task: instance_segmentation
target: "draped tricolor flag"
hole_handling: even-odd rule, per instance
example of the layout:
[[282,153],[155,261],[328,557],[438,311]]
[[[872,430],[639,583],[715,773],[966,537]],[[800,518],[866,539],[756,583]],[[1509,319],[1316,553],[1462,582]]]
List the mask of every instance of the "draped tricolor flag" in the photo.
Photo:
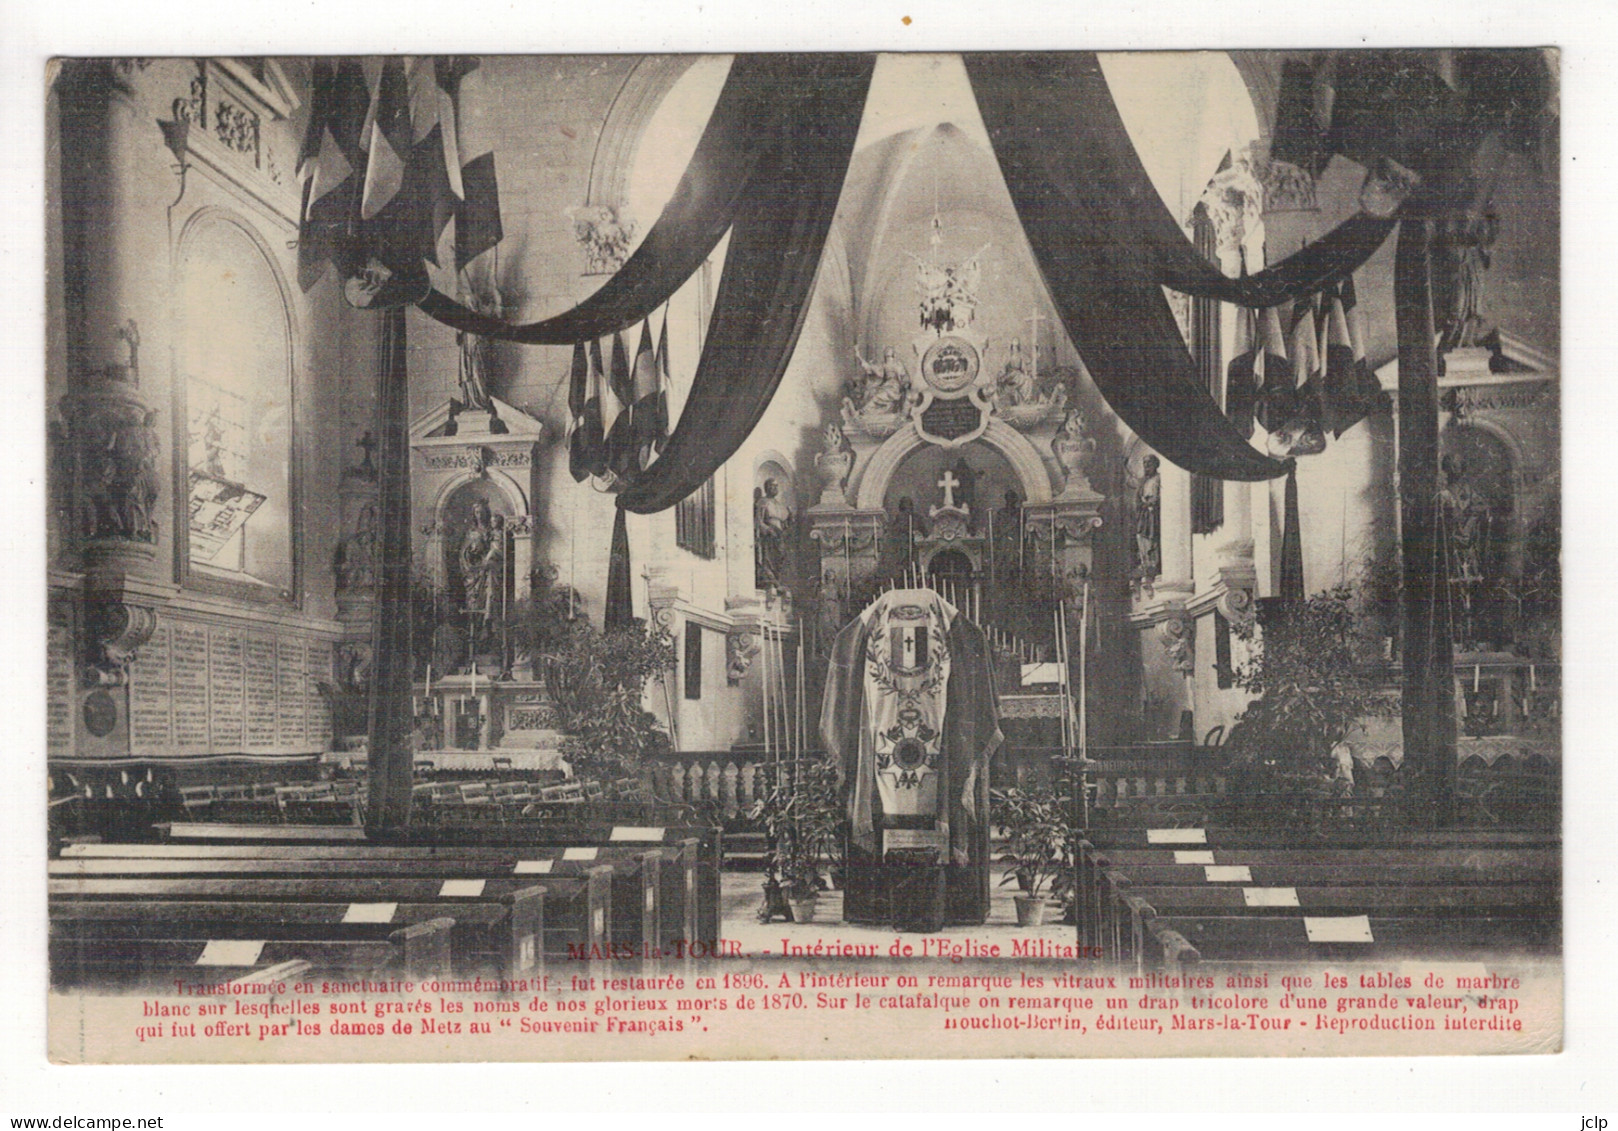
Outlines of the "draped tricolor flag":
[[465,57],[392,57],[380,60],[320,60],[314,66],[310,119],[299,161],[305,194],[300,227],[300,282],[307,290],[332,262],[347,279],[362,275],[378,286],[394,276],[421,276],[424,262],[439,263],[438,242],[451,219],[456,221],[455,267],[459,269],[500,241],[501,232],[491,133],[482,95],[482,71],[477,59]]
[[590,371],[587,351],[584,343],[577,343],[574,347],[570,371],[568,400],[570,417],[569,436],[569,470],[576,482],[581,482],[591,474],[591,455],[585,442],[585,412],[590,393]]
[[658,398],[660,387],[659,363],[653,345],[648,319],[643,324],[633,370],[633,427],[635,454],[635,471],[640,471],[650,464],[659,441]]
[[578,481],[586,477],[604,477],[607,473],[603,399],[610,394],[604,377],[599,341],[592,340],[588,344],[588,365],[583,406],[570,443],[570,469]]
[[608,471],[621,485],[631,482],[637,470],[638,453],[633,425],[633,408],[634,394],[633,379],[626,347],[621,332],[613,335],[611,366],[602,397],[602,419],[606,442],[606,462]]
[[1361,320],[1352,277],[1345,277],[1329,296],[1324,333],[1326,362],[1324,389],[1324,424],[1338,437],[1355,424],[1378,410],[1384,403],[1383,392],[1365,357]]

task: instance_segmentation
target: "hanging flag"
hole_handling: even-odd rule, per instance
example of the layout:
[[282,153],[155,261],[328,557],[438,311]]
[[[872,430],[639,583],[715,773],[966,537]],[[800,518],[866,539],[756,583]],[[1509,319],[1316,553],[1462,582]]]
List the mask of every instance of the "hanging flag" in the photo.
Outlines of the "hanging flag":
[[389,58],[384,60],[372,96],[371,106],[360,138],[367,155],[367,164],[361,207],[361,220],[371,220],[395,198],[403,184],[405,168],[414,145],[410,119],[410,99],[405,59]]
[[315,63],[310,118],[300,155],[299,174],[304,182],[304,203],[300,223],[299,278],[306,289],[318,280],[328,262],[336,263],[345,280],[344,293],[353,306],[375,309],[418,300],[430,291],[424,263],[439,264],[438,245],[451,219],[456,219],[456,269],[497,244],[502,235],[490,128],[478,59],[471,57],[395,57],[367,63],[351,59]]
[[621,333],[614,333],[613,338],[611,367],[603,397],[603,426],[606,438],[606,461],[609,474],[616,478],[620,487],[628,484],[635,476],[637,454],[632,420],[633,382],[627,351]]
[[370,107],[370,94],[363,69],[356,59],[318,60],[313,69],[310,118],[300,153],[297,174],[304,184],[298,244],[299,284],[308,291],[325,272],[328,263],[336,263],[343,274],[359,264],[353,262],[353,247],[358,230],[359,203],[367,157],[359,139]]
[[590,372],[587,352],[584,343],[577,343],[574,347],[570,374],[568,399],[570,415],[569,444],[569,470],[576,482],[581,482],[590,475],[590,454],[586,445],[585,416],[589,393]]
[[1351,427],[1380,409],[1385,402],[1381,387],[1365,358],[1360,320],[1352,278],[1346,276],[1331,296],[1329,307],[1326,354],[1325,403],[1324,423],[1339,437]]
[[1325,449],[1325,438],[1321,423],[1322,392],[1324,375],[1319,347],[1318,321],[1316,317],[1315,296],[1293,304],[1293,320],[1289,343],[1289,355],[1292,363],[1297,392],[1295,417],[1285,428],[1288,454],[1295,456],[1317,454]]
[[1279,308],[1267,308],[1256,313],[1257,332],[1254,353],[1255,384],[1258,392],[1255,410],[1255,418],[1259,426],[1273,435],[1287,422],[1296,417],[1298,400],[1294,372],[1281,327]]
[[635,472],[641,471],[651,463],[658,436],[656,414],[659,385],[658,362],[653,348],[649,320],[644,320],[633,369],[633,427],[635,451]]
[[447,63],[444,85],[453,95],[459,154],[459,201],[455,212],[456,234],[455,266],[460,271],[477,256],[497,245],[503,237],[495,163],[495,130],[484,70],[478,57],[455,57]]
[[665,317],[661,328],[657,350],[657,369],[658,389],[653,405],[652,432],[654,436],[653,450],[660,454],[668,440],[669,432],[669,414],[668,395],[671,365],[669,357],[668,328],[668,310],[665,306]]
[[577,476],[577,470],[583,470],[586,476],[603,477],[607,475],[603,397],[610,396],[603,371],[599,342],[592,340],[588,345],[588,374],[586,380],[586,398],[579,427],[570,446],[570,467]]
[[1242,310],[1239,315],[1245,327],[1244,337],[1249,347],[1234,357],[1227,367],[1225,397],[1226,416],[1244,437],[1252,437],[1258,394],[1258,376],[1265,369],[1260,357],[1263,346],[1259,339],[1256,311]]

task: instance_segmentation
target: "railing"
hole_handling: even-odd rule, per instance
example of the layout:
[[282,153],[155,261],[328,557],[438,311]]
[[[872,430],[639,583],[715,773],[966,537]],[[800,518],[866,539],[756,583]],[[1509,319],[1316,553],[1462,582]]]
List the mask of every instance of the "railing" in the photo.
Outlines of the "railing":
[[[643,765],[643,778],[654,797],[663,802],[692,806],[707,819],[722,823],[729,830],[748,824],[747,815],[768,793],[770,785],[769,762],[732,751],[694,751],[670,753],[648,761]],[[822,757],[818,751],[804,757]]]

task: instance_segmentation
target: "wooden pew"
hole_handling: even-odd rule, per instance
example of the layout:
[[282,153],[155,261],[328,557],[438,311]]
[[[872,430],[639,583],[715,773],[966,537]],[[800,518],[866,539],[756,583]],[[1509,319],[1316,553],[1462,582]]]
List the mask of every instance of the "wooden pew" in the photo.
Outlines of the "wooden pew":
[[[693,945],[683,948],[700,956],[717,953],[720,917],[720,829],[704,826],[632,826],[597,822],[567,825],[526,820],[495,823],[443,823],[407,829],[389,840],[368,841],[364,829],[343,827],[176,822],[160,826],[165,841],[190,843],[320,845],[342,842],[381,847],[405,846],[434,847],[444,850],[477,847],[523,849],[538,847],[670,848],[695,839],[695,866],[679,875],[688,892],[679,905],[665,898],[665,909],[693,907],[683,938]],[[471,813],[484,807],[467,807]]]
[[[534,875],[493,880],[423,877],[283,875],[189,869],[187,875],[66,875],[62,865],[117,864],[104,861],[54,861],[49,886],[51,915],[55,921],[96,922],[99,912],[57,911],[70,905],[121,902],[137,907],[213,903],[215,909],[187,908],[211,924],[226,924],[237,914],[256,924],[271,907],[279,908],[287,930],[309,922],[376,931],[376,922],[396,926],[444,916],[454,921],[455,967],[465,971],[491,969],[504,978],[530,976],[540,971],[547,955],[567,958],[570,946],[604,945],[611,929],[610,872],[557,879],[540,885]],[[122,921],[141,921],[136,911],[105,911],[99,917]],[[267,937],[278,937],[278,928],[271,926]],[[243,904],[263,905],[241,910]]]
[[264,935],[217,936],[181,916],[169,916],[119,930],[78,929],[76,922],[94,922],[90,917],[75,921],[68,910],[76,904],[53,904],[49,951],[53,982],[60,986],[116,986],[124,988],[171,988],[175,981],[206,982],[234,981],[266,976],[273,968],[304,963],[302,968],[349,975],[378,976],[401,973],[416,977],[442,977],[451,974],[451,918],[434,918],[362,937],[335,936],[323,924],[309,923],[304,933],[285,932],[282,937],[270,937],[268,931],[286,910],[281,904],[254,924],[267,929]]
[[[1084,936],[1123,962],[1143,968],[1160,948],[1167,962],[1198,952],[1203,960],[1318,956],[1332,949],[1365,955],[1483,945],[1545,946],[1554,942],[1560,919],[1560,861],[1553,837],[1456,829],[1390,838],[1341,837],[1336,845],[1305,836],[1288,845],[1272,830],[1255,846],[1248,830],[1199,830],[1154,836],[1140,829],[1106,831],[1114,846],[1080,842],[1078,907]],[[1319,921],[1361,918],[1370,943],[1308,941],[1305,916]]]
[[[617,958],[636,957],[653,967],[681,935],[681,909],[677,904],[671,917],[663,912],[666,894],[672,886],[674,899],[684,901],[676,864],[686,858],[682,848],[614,851],[589,848],[442,851],[437,849],[295,846],[204,846],[198,849],[166,844],[150,848],[172,850],[155,856],[134,845],[134,853],[118,854],[118,846],[98,845],[96,854],[69,854],[48,864],[51,877],[212,877],[333,879],[366,878],[439,880],[446,895],[490,896],[526,884],[589,876],[600,866],[608,868],[611,907],[605,938],[584,940],[591,946],[610,944]],[[554,882],[552,920],[567,921],[569,911],[557,902],[573,896]],[[219,849],[232,850],[227,857],[212,854]]]
[[539,879],[547,875],[583,874],[589,860],[614,866],[614,944],[629,945],[647,960],[686,949],[672,944],[696,937],[699,840],[687,838],[653,850],[627,845],[546,847],[363,845],[214,844],[184,841],[147,845],[72,845],[52,867],[52,875],[170,875],[203,874],[186,860],[236,861],[235,866],[216,870],[241,873],[333,875],[400,874],[495,878],[523,873]]

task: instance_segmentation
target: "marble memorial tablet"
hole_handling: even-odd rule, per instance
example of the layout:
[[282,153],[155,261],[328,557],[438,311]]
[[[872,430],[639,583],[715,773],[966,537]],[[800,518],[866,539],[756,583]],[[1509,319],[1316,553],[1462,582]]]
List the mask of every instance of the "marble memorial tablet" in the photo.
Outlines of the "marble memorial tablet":
[[278,743],[282,748],[302,748],[306,742],[304,689],[305,675],[305,650],[300,640],[282,638],[277,641],[276,711]]
[[246,745],[249,749],[274,748],[276,741],[276,652],[273,638],[248,636],[243,643]]
[[47,632],[47,756],[52,759],[71,755],[74,745],[75,718],[74,703],[75,666],[71,628],[67,625],[51,623]]
[[240,633],[230,629],[216,628],[210,632],[209,649],[209,746],[213,753],[229,753],[241,750],[245,742],[245,708],[246,698],[244,682],[243,646]]
[[172,753],[173,732],[171,714],[171,659],[168,625],[159,625],[148,642],[138,651],[136,659],[130,666],[130,737],[133,752],[166,755]]
[[175,745],[188,753],[206,751],[209,746],[209,711],[208,632],[200,626],[175,624],[171,633],[171,691]]

